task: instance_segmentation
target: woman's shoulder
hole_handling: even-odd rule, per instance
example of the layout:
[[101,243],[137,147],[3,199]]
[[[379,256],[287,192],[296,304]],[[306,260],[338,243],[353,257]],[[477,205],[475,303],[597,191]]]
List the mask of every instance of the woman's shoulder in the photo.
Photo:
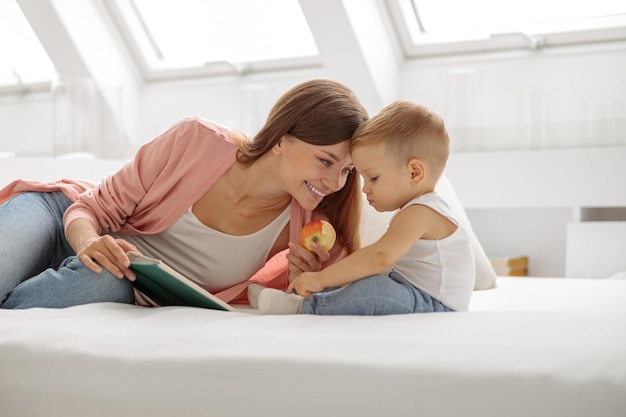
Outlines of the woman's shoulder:
[[184,130],[193,130],[202,136],[218,136],[231,141],[233,132],[229,127],[208,119],[198,116],[191,116],[182,119],[175,123],[172,127]]
[[166,153],[168,148],[171,153],[182,152],[186,154],[190,152],[196,152],[206,157],[206,151],[212,154],[224,152],[229,154],[238,150],[238,144],[236,138],[237,134],[228,127],[198,116],[194,116],[181,119],[172,125],[155,140],[157,147],[161,146]]

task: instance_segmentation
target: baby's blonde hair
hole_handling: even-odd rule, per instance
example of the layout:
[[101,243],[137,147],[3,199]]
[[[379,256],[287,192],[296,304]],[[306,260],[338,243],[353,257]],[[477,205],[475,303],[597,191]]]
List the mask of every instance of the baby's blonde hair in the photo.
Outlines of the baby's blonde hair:
[[430,181],[434,184],[441,176],[445,168],[449,154],[450,143],[443,119],[436,113],[422,105],[406,100],[399,100],[385,107],[376,115],[365,122],[355,131],[351,145],[352,150],[363,145],[384,143],[391,157],[400,165],[406,164],[409,160],[416,158],[424,162],[428,168],[427,173]]

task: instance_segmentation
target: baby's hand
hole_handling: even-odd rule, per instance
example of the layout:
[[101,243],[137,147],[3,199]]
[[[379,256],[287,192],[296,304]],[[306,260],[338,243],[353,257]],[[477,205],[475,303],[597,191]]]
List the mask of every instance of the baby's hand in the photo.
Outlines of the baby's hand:
[[300,295],[304,297],[309,297],[320,291],[324,289],[321,285],[318,278],[318,274],[314,272],[304,272],[293,280],[288,287],[287,292],[290,292],[294,290]]

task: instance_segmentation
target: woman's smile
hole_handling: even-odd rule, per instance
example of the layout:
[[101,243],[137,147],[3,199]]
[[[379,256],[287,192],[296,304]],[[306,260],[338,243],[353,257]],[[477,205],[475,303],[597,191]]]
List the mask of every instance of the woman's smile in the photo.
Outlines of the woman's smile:
[[324,198],[326,194],[321,191],[308,182],[306,180],[305,183],[310,190],[311,190],[313,194],[319,198],[319,200],[323,199]]

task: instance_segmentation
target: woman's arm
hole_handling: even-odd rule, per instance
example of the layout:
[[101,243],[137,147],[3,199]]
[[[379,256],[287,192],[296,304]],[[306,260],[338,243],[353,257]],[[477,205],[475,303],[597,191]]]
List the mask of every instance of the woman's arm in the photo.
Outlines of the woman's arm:
[[167,163],[169,157],[173,152],[177,134],[184,126],[177,124],[158,137],[142,146],[131,161],[123,165],[120,170],[104,179],[93,189],[80,195],[78,200],[65,212],[64,219],[66,230],[71,223],[77,219],[89,219],[98,233],[111,231],[117,232],[135,212],[138,205],[143,201]]
[[319,272],[302,274],[289,285],[288,291],[295,289],[300,295],[309,296],[328,287],[343,286],[360,279],[383,272],[389,268],[399,259],[406,254],[416,241],[429,233],[433,225],[441,221],[440,215],[433,210],[423,205],[412,205],[400,211],[392,220],[387,231],[378,241],[355,252],[343,259]]
[[131,250],[138,251],[135,246],[121,239],[115,239],[110,235],[99,236],[94,225],[88,219],[79,219],[72,222],[68,227],[66,231],[66,238],[76,253],[78,258],[91,270],[97,273],[102,272],[102,268],[104,268],[120,279],[126,277],[132,281],[135,279],[135,274],[129,269],[130,263],[126,252]]
[[[100,273],[103,267],[119,278],[126,276],[132,280],[135,276],[129,269],[129,261],[125,251],[137,249],[126,241],[101,234],[105,232],[118,232],[137,219],[137,214],[145,206],[160,218],[164,218],[168,214],[157,208],[158,204],[150,199],[160,202],[173,186],[168,180],[174,176],[170,175],[163,177],[163,173],[172,162],[170,157],[185,150],[186,140],[195,125],[192,121],[186,120],[175,125],[158,137],[142,146],[132,161],[128,162],[117,172],[107,177],[95,187],[81,194],[76,202],[69,207],[64,216],[66,238],[82,262],[91,270]],[[144,225],[154,224],[148,221],[142,220]]]
[[237,149],[235,144],[227,139],[228,131],[219,131],[217,127],[202,122],[196,118],[189,118],[179,122],[153,140],[141,146],[132,161],[128,162],[117,172],[104,179],[98,186],[80,195],[79,199],[66,211],[64,219],[66,229],[71,222],[79,218],[87,218],[95,225],[97,231],[132,233],[144,232],[157,233],[165,229],[197,200],[234,162]]

